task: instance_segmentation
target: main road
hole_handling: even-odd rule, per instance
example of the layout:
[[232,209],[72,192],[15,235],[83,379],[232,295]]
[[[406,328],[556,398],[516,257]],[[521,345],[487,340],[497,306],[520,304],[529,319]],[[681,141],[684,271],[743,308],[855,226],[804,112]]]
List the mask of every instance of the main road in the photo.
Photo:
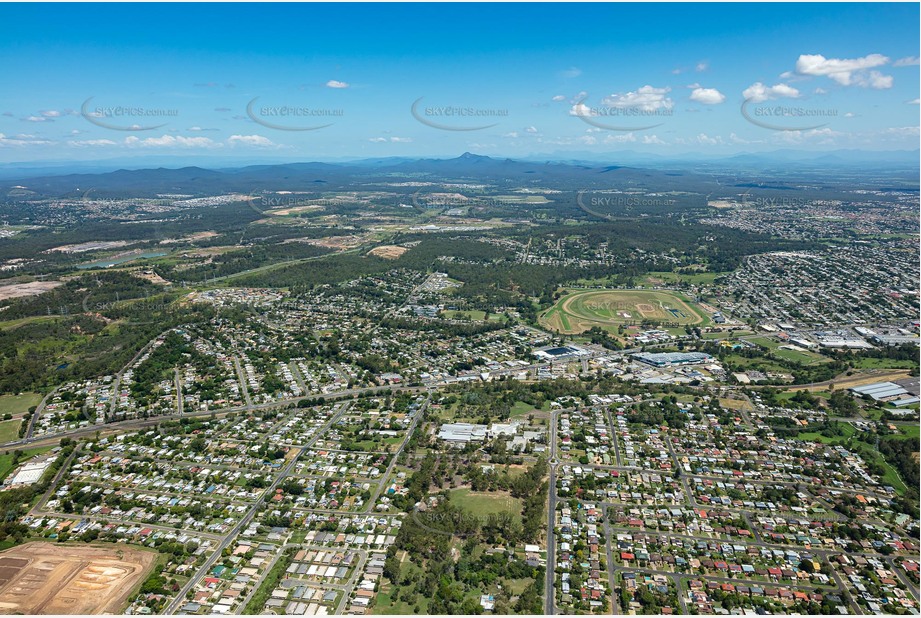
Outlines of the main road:
[[557,412],[550,412],[550,443],[548,507],[547,536],[547,554],[545,572],[545,615],[553,615],[555,611],[555,535],[554,531],[556,506],[556,469],[559,463],[556,458],[557,422]]
[[262,506],[265,500],[276,492],[275,490],[294,468],[301,454],[312,446],[351,406],[345,405],[326,422],[309,442],[291,458],[290,462],[285,466],[275,478],[270,486],[266,488],[240,521],[227,533],[211,555],[182,588],[171,603],[165,609],[165,614],[174,614],[186,601],[186,596],[209,571],[215,563],[222,555],[224,550],[236,539],[238,535],[249,523]]

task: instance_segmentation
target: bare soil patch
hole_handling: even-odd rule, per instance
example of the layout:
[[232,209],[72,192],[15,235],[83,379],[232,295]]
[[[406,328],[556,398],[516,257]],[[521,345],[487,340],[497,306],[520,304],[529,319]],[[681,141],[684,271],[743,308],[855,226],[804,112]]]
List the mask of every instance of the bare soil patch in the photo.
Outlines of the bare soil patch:
[[34,281],[27,283],[20,283],[0,286],[0,302],[14,298],[31,296],[35,296],[51,290],[63,284],[58,281]]
[[15,547],[0,554],[0,614],[87,614],[120,613],[132,592],[147,575],[156,561],[156,553],[118,545],[107,547],[34,542]]
[[378,257],[385,259],[396,259],[409,250],[405,247],[393,245],[384,245],[382,246],[376,247],[369,251],[369,254]]

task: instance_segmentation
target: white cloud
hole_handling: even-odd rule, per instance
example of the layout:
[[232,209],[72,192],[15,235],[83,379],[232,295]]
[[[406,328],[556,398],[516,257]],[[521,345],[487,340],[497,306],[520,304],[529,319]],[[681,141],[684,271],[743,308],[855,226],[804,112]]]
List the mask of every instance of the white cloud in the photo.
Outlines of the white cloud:
[[701,133],[695,137],[697,143],[705,145],[719,145],[723,144],[723,139],[719,136],[711,137],[704,133]]
[[729,136],[729,140],[733,143],[738,144],[747,144],[751,142],[739,136],[735,133],[731,132]]
[[45,145],[54,143],[48,140],[35,139],[34,136],[28,135],[18,135],[14,137],[8,137],[4,134],[0,132],[0,147],[17,147],[33,145]]
[[408,137],[375,137],[368,140],[368,141],[376,143],[409,143],[413,141],[413,139]]
[[887,89],[892,87],[893,83],[893,77],[879,73],[878,71],[870,71],[868,75],[857,74],[855,77],[855,83],[860,86],[873,88],[876,89]]
[[566,97],[563,95],[554,95],[551,100],[555,102],[561,102],[566,100]]
[[534,126],[527,126],[529,127],[525,127],[524,131],[527,133],[534,134],[538,133],[538,129]]
[[911,56],[898,59],[893,63],[893,67],[897,67],[916,66],[921,64],[921,59],[917,56]]
[[213,147],[220,147],[221,145],[208,138],[202,137],[189,137],[168,135],[166,134],[160,137],[152,137],[142,139],[136,136],[128,136],[125,140],[125,144],[130,146],[155,147],[178,147],[189,148],[204,147],[208,148]]
[[644,135],[641,141],[645,144],[658,145],[664,145],[667,143],[655,135]]
[[919,105],[920,102],[921,104],[921,99],[917,98],[916,99],[909,101],[908,100],[908,104]]
[[604,144],[619,143],[634,143],[637,141],[634,133],[632,132],[625,133],[609,134],[604,138]]
[[794,98],[798,97],[800,93],[797,89],[785,84],[781,83],[771,86],[767,86],[759,82],[757,82],[743,91],[743,98],[748,101],[758,103],[768,100],[785,97]]
[[673,106],[673,102],[667,95],[670,90],[668,87],[662,88],[656,88],[649,85],[640,87],[636,92],[631,91],[624,94],[620,94],[616,93],[602,99],[602,104],[616,108],[637,108],[644,111],[654,111],[660,109],[671,109]]
[[341,81],[333,80],[329,80],[326,84],[327,87],[337,89],[342,89],[349,88],[350,84]]
[[582,73],[581,69],[575,67],[571,67],[565,70],[560,73],[561,77],[568,78],[574,78],[580,76]]
[[62,112],[55,110],[46,110],[39,113],[43,116],[50,118],[57,118],[62,116]]
[[710,88],[703,88],[697,87],[692,92],[690,96],[691,100],[704,104],[711,105],[719,104],[725,101],[726,97],[716,89]]
[[87,146],[91,147],[108,146],[115,146],[118,144],[112,140],[104,139],[93,139],[89,140],[72,140],[67,142],[69,146],[82,147]]
[[[269,139],[260,135],[255,134],[251,135],[232,135],[228,138],[227,142],[232,145],[240,144],[249,146],[266,147],[273,147],[277,145]],[[192,138],[195,139],[208,139],[206,138]]]
[[904,137],[913,137],[917,138],[921,133],[921,127],[917,126],[909,126],[907,127],[894,127],[885,129],[882,133],[887,136]]
[[503,134],[503,137],[508,138],[513,138],[511,139],[518,138],[520,133],[512,131],[514,132],[510,132]]
[[35,123],[44,122],[53,122],[53,119],[49,117],[41,115],[35,116],[37,115],[33,115],[22,119],[29,122],[37,122]]
[[795,68],[796,74],[810,76],[825,76],[844,86],[855,85],[880,89],[892,87],[892,78],[873,71],[867,72],[871,69],[888,64],[891,59],[881,54],[871,54],[861,58],[843,59],[827,58],[820,54],[804,54],[799,56]]
[[577,103],[571,107],[569,114],[575,116],[589,117],[593,115],[591,108],[583,103]]
[[706,61],[700,61],[702,62],[698,62],[695,68],[696,72],[701,72],[706,71],[709,67],[709,63]]
[[783,131],[775,133],[775,138],[783,142],[797,144],[805,142],[809,142],[822,145],[836,145],[838,138],[847,137],[847,134],[833,130],[829,128],[818,128],[803,131]]

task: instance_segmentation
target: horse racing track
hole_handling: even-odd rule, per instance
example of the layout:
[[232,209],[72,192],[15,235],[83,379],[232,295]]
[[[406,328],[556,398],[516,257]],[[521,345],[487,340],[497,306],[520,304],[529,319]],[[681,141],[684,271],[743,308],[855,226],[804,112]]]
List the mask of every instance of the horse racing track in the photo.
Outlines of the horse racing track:
[[666,291],[626,290],[583,290],[566,294],[552,307],[539,317],[543,326],[564,334],[574,334],[583,332],[595,326],[609,330],[623,324],[655,323],[682,326],[710,323],[704,312],[690,301],[675,293]]

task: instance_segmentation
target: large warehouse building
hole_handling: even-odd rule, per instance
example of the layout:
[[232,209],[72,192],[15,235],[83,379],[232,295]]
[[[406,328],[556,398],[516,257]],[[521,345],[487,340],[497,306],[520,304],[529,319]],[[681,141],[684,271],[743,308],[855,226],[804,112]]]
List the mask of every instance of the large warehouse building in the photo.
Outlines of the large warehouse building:
[[665,367],[679,365],[699,364],[712,361],[713,357],[708,354],[697,352],[676,352],[650,353],[642,352],[633,354],[633,357],[642,362],[658,367]]

